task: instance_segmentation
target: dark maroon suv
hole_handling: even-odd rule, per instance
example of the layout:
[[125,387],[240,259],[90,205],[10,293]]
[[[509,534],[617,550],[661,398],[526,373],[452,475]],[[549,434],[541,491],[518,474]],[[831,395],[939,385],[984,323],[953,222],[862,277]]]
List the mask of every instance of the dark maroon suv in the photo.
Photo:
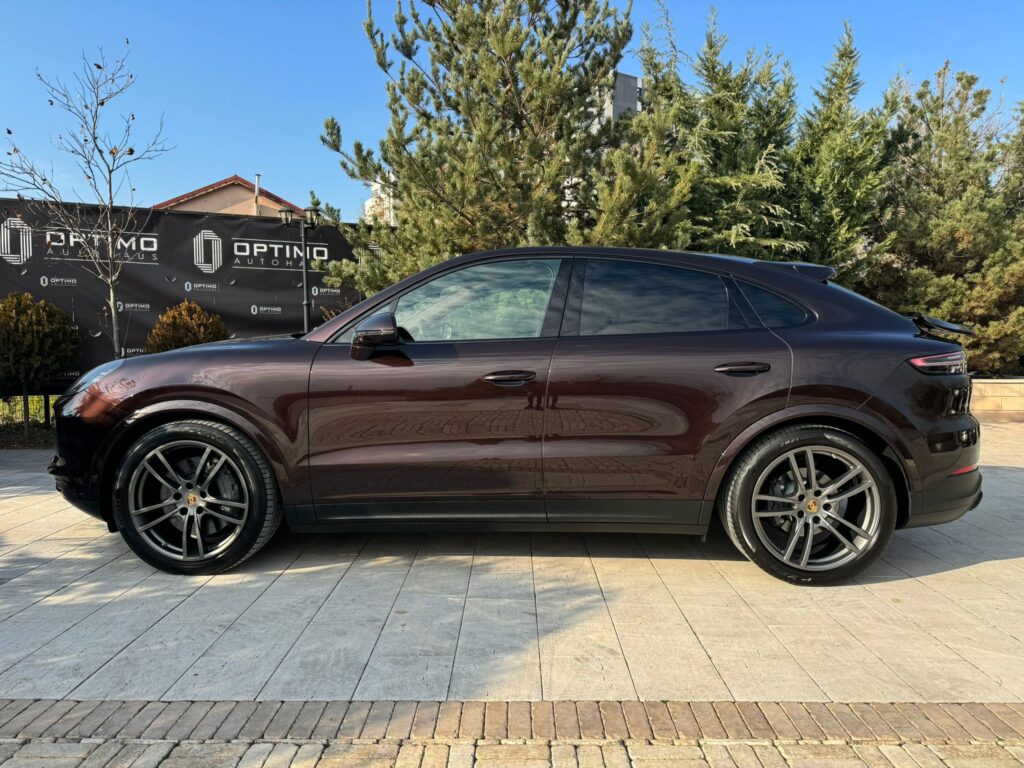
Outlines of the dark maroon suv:
[[259,550],[284,519],[294,531],[345,531],[407,527],[614,531],[704,534],[717,512],[739,551],[777,577],[800,583],[831,583],[857,574],[879,555],[895,528],[949,522],[980,502],[979,426],[969,413],[970,389],[962,347],[934,334],[969,331],[921,316],[908,319],[830,282],[831,268],[691,253],[594,248],[528,248],[469,255],[440,264],[373,296],[303,337],[217,343],[107,363],[79,380],[57,404],[58,452],[50,468],[67,498],[120,532],[139,557],[170,572],[207,573],[230,568]]

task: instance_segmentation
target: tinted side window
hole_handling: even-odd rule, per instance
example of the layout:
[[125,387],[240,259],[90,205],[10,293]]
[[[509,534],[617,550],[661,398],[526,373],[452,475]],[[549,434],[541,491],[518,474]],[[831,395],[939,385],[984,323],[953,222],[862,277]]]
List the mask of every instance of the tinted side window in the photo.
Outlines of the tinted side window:
[[793,303],[770,291],[748,283],[739,283],[744,295],[753,307],[764,324],[769,328],[791,327],[803,324],[808,318],[808,314],[804,309]]
[[416,341],[508,339],[540,337],[561,261],[557,259],[532,259],[503,261],[474,265],[445,274],[401,296],[393,308],[397,324]]
[[697,332],[726,330],[730,328],[730,303],[725,284],[718,276],[675,266],[632,261],[589,259],[587,263],[582,300],[579,332],[581,336]]

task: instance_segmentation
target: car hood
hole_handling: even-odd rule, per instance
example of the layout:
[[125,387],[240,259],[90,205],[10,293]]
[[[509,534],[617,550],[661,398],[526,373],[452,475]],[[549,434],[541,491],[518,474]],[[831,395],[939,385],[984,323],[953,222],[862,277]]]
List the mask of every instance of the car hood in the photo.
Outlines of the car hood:
[[274,342],[299,339],[303,334],[298,333],[294,334],[279,334],[240,338],[232,338],[179,348],[183,350],[202,348],[242,345],[250,343],[269,342]]
[[266,397],[273,399],[278,391],[305,391],[312,359],[321,344],[287,336],[240,339],[196,345],[168,351],[126,358],[123,363],[90,387],[91,392],[113,403],[132,409],[144,403],[174,398],[197,399],[208,401],[222,399]]
[[228,339],[203,343],[157,353],[151,353],[134,357],[128,358],[127,362],[138,361],[146,361],[151,362],[162,359],[169,359],[213,352],[218,353],[248,352],[278,348],[283,345],[297,343],[299,336],[285,334],[235,339]]

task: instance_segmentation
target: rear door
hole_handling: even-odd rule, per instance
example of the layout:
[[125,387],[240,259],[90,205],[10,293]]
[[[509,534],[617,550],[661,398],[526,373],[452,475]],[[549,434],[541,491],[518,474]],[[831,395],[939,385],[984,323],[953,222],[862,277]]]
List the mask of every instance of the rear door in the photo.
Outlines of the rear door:
[[698,525],[702,499],[712,468],[733,436],[760,417],[785,406],[790,383],[790,351],[786,344],[759,323],[729,277],[667,262],[606,258],[577,258],[562,330],[552,361],[545,418],[544,469],[547,513],[550,522],[611,522]]

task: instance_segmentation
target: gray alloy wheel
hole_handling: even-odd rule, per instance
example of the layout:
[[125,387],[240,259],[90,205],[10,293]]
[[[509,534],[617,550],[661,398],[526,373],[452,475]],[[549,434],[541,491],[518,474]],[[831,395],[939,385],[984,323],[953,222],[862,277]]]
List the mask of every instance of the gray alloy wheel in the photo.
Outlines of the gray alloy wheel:
[[163,556],[182,561],[210,559],[226,550],[238,537],[249,515],[249,495],[244,477],[236,463],[222,450],[199,440],[176,440],[152,449],[132,472],[128,492],[128,508],[133,526],[146,544]]
[[844,581],[860,573],[880,555],[896,526],[897,494],[888,471],[880,456],[860,438],[837,427],[815,424],[797,424],[768,433],[749,446],[734,463],[720,493],[718,505],[727,534],[741,552],[769,574],[793,583],[824,585]]
[[880,528],[880,500],[878,488],[871,474],[860,460],[848,453],[830,445],[810,445],[788,451],[770,464],[757,479],[752,500],[752,517],[758,537],[772,555],[789,566],[810,571],[832,570],[849,563],[877,541]]
[[264,546],[278,528],[283,516],[277,497],[276,481],[264,455],[249,437],[233,427],[217,422],[196,419],[172,422],[155,427],[138,438],[121,459],[114,482],[113,517],[118,530],[135,553],[153,566],[174,573],[216,573],[238,565]]

